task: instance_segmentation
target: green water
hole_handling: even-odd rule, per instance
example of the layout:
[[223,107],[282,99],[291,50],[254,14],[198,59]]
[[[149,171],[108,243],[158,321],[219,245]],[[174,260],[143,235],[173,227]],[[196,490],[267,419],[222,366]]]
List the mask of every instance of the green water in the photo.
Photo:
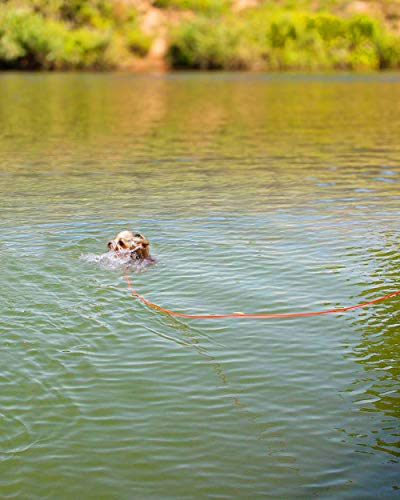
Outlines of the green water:
[[107,241],[125,227],[145,233],[158,264],[131,278],[141,293],[154,302],[184,312],[283,312],[316,310],[359,303],[399,289],[400,261],[400,76],[395,73],[377,76],[188,74],[158,76],[75,74],[11,74],[0,74],[0,324],[0,498],[129,499],[397,498],[400,486],[399,406],[399,298],[339,315],[285,319],[176,320],[146,307],[130,296],[121,269],[108,269],[87,261],[89,256],[104,254]]

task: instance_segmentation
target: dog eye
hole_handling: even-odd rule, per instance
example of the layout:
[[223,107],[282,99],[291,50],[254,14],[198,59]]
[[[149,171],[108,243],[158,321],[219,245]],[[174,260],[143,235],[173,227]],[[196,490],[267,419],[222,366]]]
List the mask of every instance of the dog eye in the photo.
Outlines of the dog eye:
[[121,238],[118,243],[121,247],[125,247],[125,244],[123,240]]
[[137,233],[133,236],[138,237],[140,238],[141,236],[142,238],[141,234]]

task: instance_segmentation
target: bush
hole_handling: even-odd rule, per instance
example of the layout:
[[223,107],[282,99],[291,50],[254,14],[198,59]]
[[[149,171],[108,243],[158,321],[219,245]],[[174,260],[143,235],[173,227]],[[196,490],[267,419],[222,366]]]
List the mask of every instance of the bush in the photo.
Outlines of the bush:
[[182,24],[173,32],[168,54],[169,60],[174,67],[183,68],[212,69],[243,69],[249,67],[249,57],[245,57],[246,47],[241,24],[233,21],[226,23],[218,21],[211,21],[209,18],[201,17]]
[[346,19],[323,13],[308,13],[267,8],[252,9],[239,18],[231,15],[216,17],[212,22],[207,18],[198,18],[184,23],[177,29],[172,32],[169,56],[172,66],[179,68],[224,69],[256,68],[265,69],[365,69],[400,68],[400,39],[390,34],[376,21],[361,15]]
[[27,10],[21,10],[1,9],[0,14],[0,63],[5,67],[19,67],[29,69],[99,68],[107,65],[104,55],[109,43],[109,35],[86,28],[71,30],[63,23],[45,18],[41,15]]
[[376,48],[378,56],[379,64],[379,69],[391,69],[400,68],[400,39],[396,37],[389,33],[383,33],[376,39]]
[[153,40],[153,38],[141,31],[136,22],[132,21],[133,22],[128,23],[124,29],[123,34],[127,48],[132,52],[138,56],[143,57],[147,55],[151,47]]
[[61,0],[58,11],[62,19],[78,26],[89,25],[99,28],[109,28],[112,23],[112,14],[113,14],[111,2],[103,0],[91,0],[90,2],[81,0]]
[[105,53],[110,41],[108,35],[97,31],[81,28],[70,32],[64,39],[63,46],[55,65],[62,69],[103,69],[113,64],[105,58]]
[[[170,8],[192,10],[192,14],[186,13],[177,16],[180,22],[170,33],[168,57],[172,67],[179,68],[236,70],[245,69],[277,70],[282,69],[318,70],[333,69],[367,70],[400,68],[400,38],[374,19],[361,15],[345,18],[324,12],[298,11],[299,5],[309,8],[309,0],[298,2],[288,0],[278,3],[268,2],[257,8],[247,8],[239,14],[232,12],[232,0],[153,0],[153,5]],[[0,0],[0,67],[36,69],[76,69],[107,68],[116,65],[129,67],[132,63],[132,53],[141,57],[147,56],[153,39],[141,31],[135,8],[125,0]]]
[[231,0],[154,0],[153,3],[156,6],[162,8],[174,8],[187,10],[191,10],[196,12],[200,12],[206,14],[212,14],[221,13],[228,10],[231,4]]

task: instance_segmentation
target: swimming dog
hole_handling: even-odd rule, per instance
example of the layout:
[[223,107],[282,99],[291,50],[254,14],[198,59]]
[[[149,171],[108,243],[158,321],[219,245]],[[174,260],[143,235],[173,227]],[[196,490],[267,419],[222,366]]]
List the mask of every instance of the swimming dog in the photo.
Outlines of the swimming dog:
[[115,238],[109,241],[107,245],[109,250],[122,254],[130,253],[132,259],[155,261],[150,255],[150,245],[148,239],[140,233],[134,233],[128,230],[124,230],[118,234]]

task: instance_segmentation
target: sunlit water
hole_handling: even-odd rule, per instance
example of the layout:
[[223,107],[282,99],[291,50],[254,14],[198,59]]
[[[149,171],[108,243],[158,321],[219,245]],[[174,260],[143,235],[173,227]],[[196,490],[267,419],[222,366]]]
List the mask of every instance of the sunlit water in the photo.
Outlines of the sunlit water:
[[0,75],[0,288],[1,292],[0,491],[1,498],[81,498],[128,499],[395,498],[400,487],[399,298],[341,314],[317,317],[261,320],[254,319],[178,320],[145,306],[131,296],[124,279],[125,263],[105,253],[107,241],[123,229],[144,232],[158,263],[145,269],[129,268],[135,288],[151,301],[174,310],[192,313],[309,311],[359,303],[399,289],[400,252],[400,78],[397,74],[346,76],[183,74],[169,76],[26,74]]
[[141,272],[145,270],[149,267],[150,263],[142,260],[132,260],[130,252],[120,253],[116,253],[109,251],[101,254],[89,253],[83,254],[80,256],[81,260],[88,263],[97,265],[106,270],[114,270],[119,269],[124,271],[128,271],[128,275],[132,272]]

